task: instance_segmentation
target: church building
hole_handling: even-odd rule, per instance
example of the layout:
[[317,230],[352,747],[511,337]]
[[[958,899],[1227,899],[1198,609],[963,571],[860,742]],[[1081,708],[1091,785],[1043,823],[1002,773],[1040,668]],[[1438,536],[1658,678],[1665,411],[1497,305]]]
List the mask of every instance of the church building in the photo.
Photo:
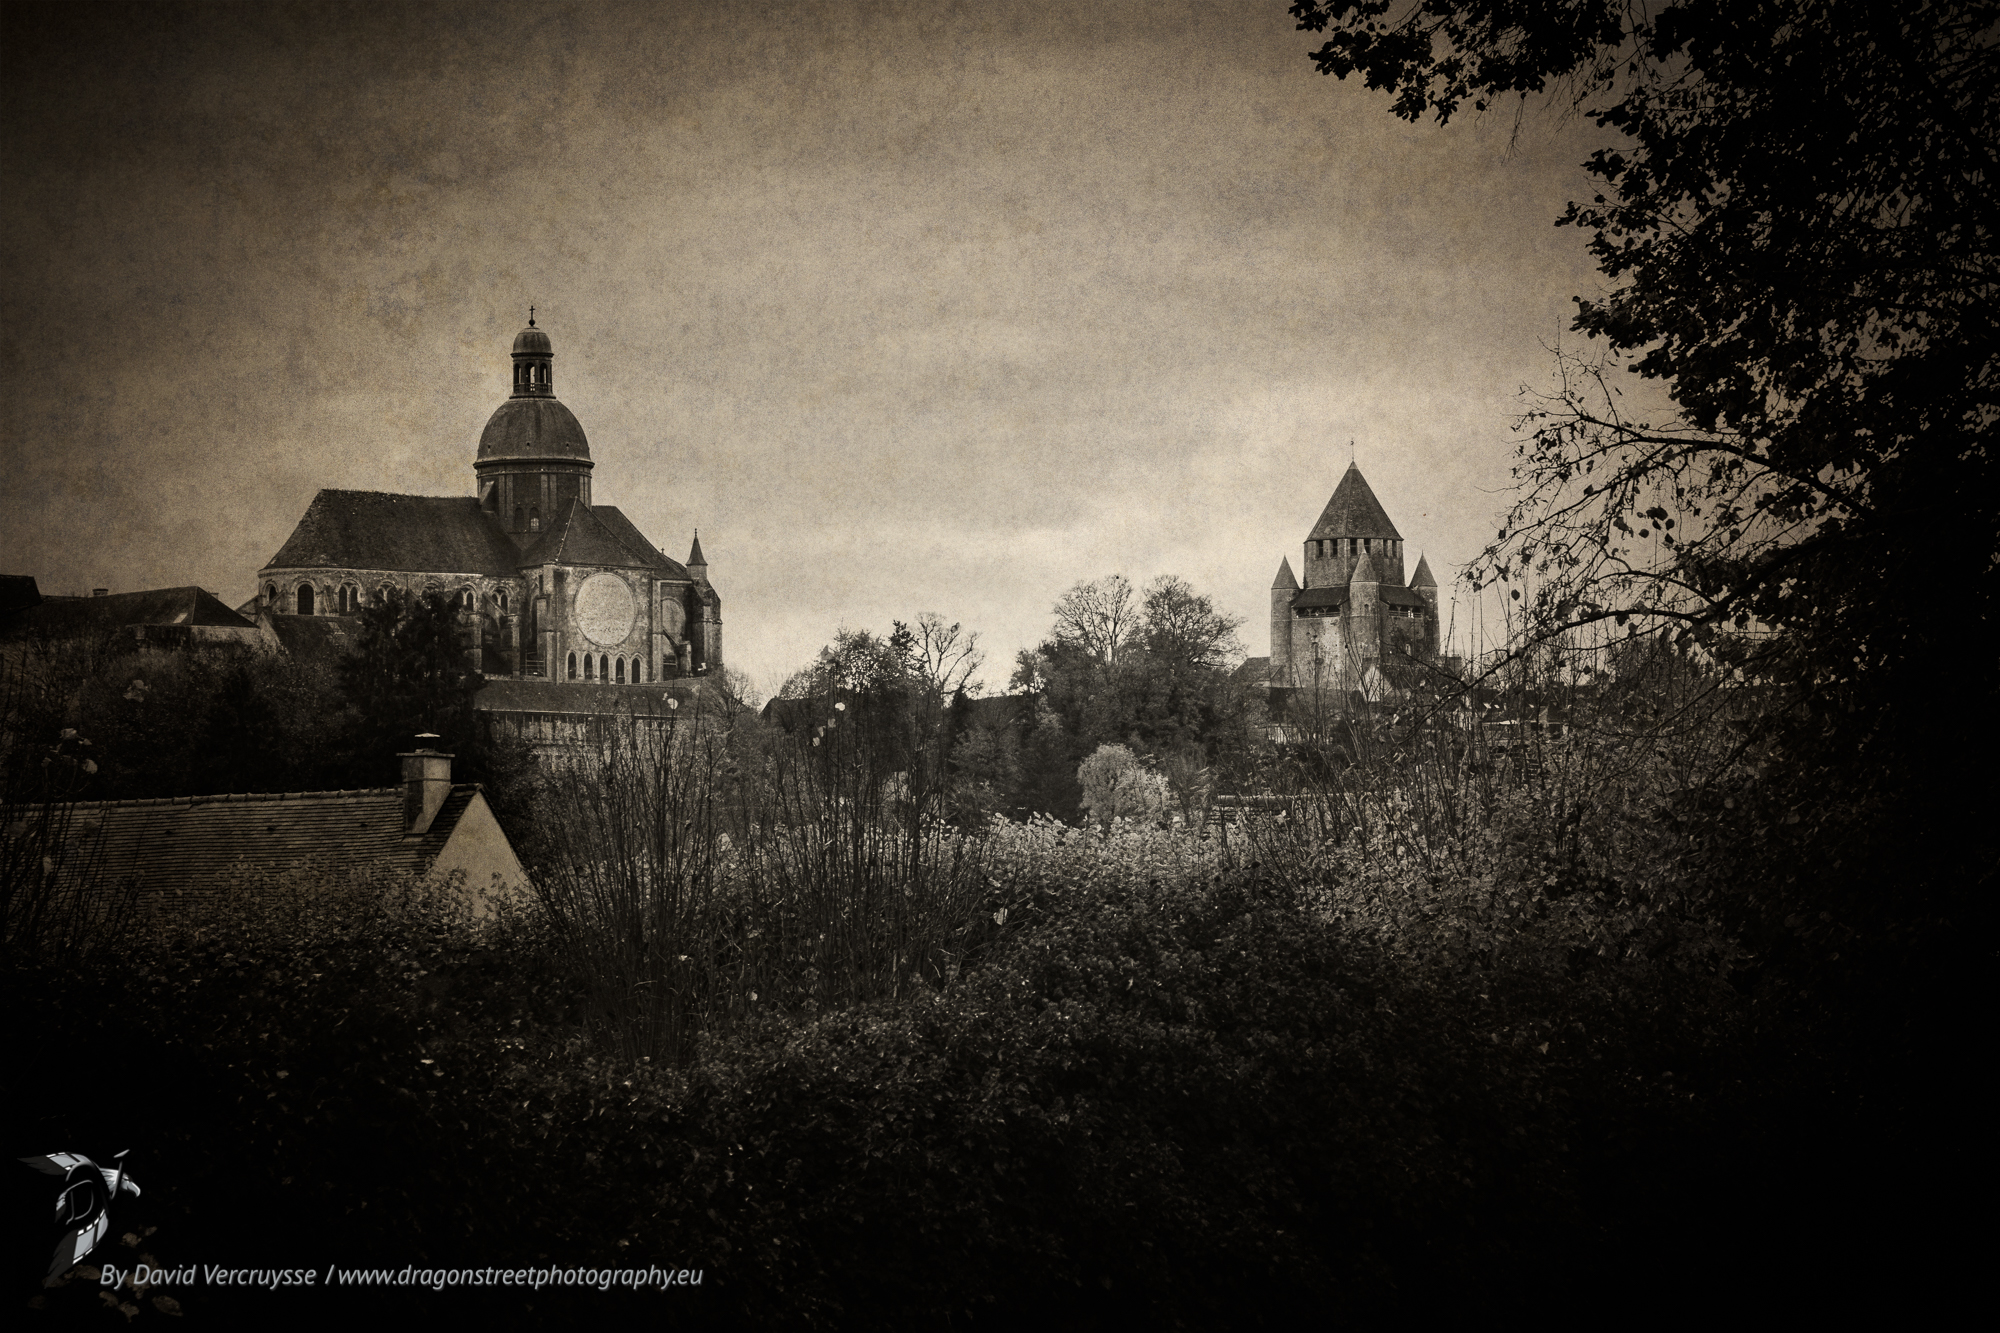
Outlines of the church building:
[[1284,558],[1271,589],[1269,686],[1319,692],[1344,702],[1357,693],[1374,700],[1393,687],[1400,668],[1435,662],[1440,650],[1439,589],[1423,557],[1406,583],[1404,541],[1359,470],[1351,463],[1303,545],[1303,584]]
[[472,666],[495,681],[536,681],[547,708],[563,710],[556,687],[576,687],[575,713],[626,712],[602,690],[718,673],[722,666],[722,610],[696,535],[685,565],[666,556],[615,506],[593,503],[593,462],[583,428],[554,392],[552,342],[532,313],[512,346],[512,393],[491,415],[480,438],[472,469],[475,494],[464,497],[418,496],[365,491],[320,490],[287,542],[258,574],[257,612],[279,624],[289,617],[347,617],[391,594],[445,593],[454,600],[467,627]]

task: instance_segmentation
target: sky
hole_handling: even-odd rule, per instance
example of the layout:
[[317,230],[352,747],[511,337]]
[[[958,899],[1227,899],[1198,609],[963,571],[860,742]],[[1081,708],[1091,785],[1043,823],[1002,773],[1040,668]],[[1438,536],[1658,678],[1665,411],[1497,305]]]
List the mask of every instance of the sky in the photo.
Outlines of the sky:
[[[678,560],[698,529],[724,609],[726,657],[767,694],[843,627],[878,631],[931,610],[980,634],[988,689],[1003,690],[1016,651],[1043,639],[1064,589],[1107,574],[1180,576],[1243,621],[1243,649],[1267,652],[1268,590],[1354,457],[1406,541],[1445,584],[1495,536],[1525,391],[1546,390],[1578,296],[1603,291],[1579,231],[1554,226],[1601,132],[1540,107],[1412,126],[1389,115],[1387,95],[1317,74],[1282,0],[1204,4],[708,3],[684,4],[5,5],[8,134],[0,142],[6,509],[0,572],[34,575],[49,594],[198,584],[238,604],[322,487],[470,496],[479,431],[509,391],[509,348],[531,305],[556,346],[556,392],[584,425],[595,462],[593,489]],[[1469,646],[1472,608],[1458,598],[1457,646]]]

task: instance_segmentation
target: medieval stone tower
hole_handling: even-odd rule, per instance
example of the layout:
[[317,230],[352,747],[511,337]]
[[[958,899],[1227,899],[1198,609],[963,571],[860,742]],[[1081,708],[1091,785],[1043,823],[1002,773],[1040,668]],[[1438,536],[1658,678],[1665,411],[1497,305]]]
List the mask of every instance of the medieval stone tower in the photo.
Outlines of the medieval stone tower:
[[1435,661],[1440,645],[1438,590],[1426,561],[1420,557],[1413,576],[1406,581],[1404,541],[1359,470],[1351,463],[1303,545],[1303,585],[1285,557],[1271,588],[1270,657],[1269,683],[1274,687],[1324,691],[1343,701],[1354,691],[1371,691],[1371,668],[1376,672]]

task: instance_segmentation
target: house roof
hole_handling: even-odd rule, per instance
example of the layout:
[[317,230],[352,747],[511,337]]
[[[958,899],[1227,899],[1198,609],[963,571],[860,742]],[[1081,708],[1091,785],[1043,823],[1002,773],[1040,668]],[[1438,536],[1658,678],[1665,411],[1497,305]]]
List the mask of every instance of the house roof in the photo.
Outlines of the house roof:
[[424,835],[404,837],[404,787],[305,793],[199,796],[152,800],[76,804],[69,817],[70,863],[109,888],[135,882],[146,893],[215,890],[238,878],[266,879],[313,864],[335,873],[427,872],[481,789],[475,784],[455,785]]
[[1351,463],[1307,539],[1361,537],[1401,540],[1400,535],[1356,466]]
[[268,618],[285,654],[297,660],[326,662],[335,665],[355,649],[360,629],[360,618],[352,616],[273,615]]
[[430,573],[461,573],[511,578],[522,563],[513,544],[473,497],[438,497],[321,489],[283,547],[265,566],[266,570],[325,568]]
[[254,624],[199,587],[185,586],[101,596],[49,598],[6,620],[4,633],[11,635],[42,633],[62,635],[84,634],[141,626],[202,626],[253,629]]
[[34,577],[22,575],[0,575],[0,615],[9,614],[34,607],[43,600]]

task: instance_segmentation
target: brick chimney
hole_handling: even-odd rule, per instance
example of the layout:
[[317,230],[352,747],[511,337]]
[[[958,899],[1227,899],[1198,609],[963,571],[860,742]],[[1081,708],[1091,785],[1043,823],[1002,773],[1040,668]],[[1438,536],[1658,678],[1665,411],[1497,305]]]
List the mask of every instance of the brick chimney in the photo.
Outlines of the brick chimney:
[[419,748],[412,752],[401,753],[404,793],[404,815],[406,836],[420,836],[427,831],[451,790],[451,754],[436,751],[424,743],[439,740],[436,734],[426,733],[418,736]]

